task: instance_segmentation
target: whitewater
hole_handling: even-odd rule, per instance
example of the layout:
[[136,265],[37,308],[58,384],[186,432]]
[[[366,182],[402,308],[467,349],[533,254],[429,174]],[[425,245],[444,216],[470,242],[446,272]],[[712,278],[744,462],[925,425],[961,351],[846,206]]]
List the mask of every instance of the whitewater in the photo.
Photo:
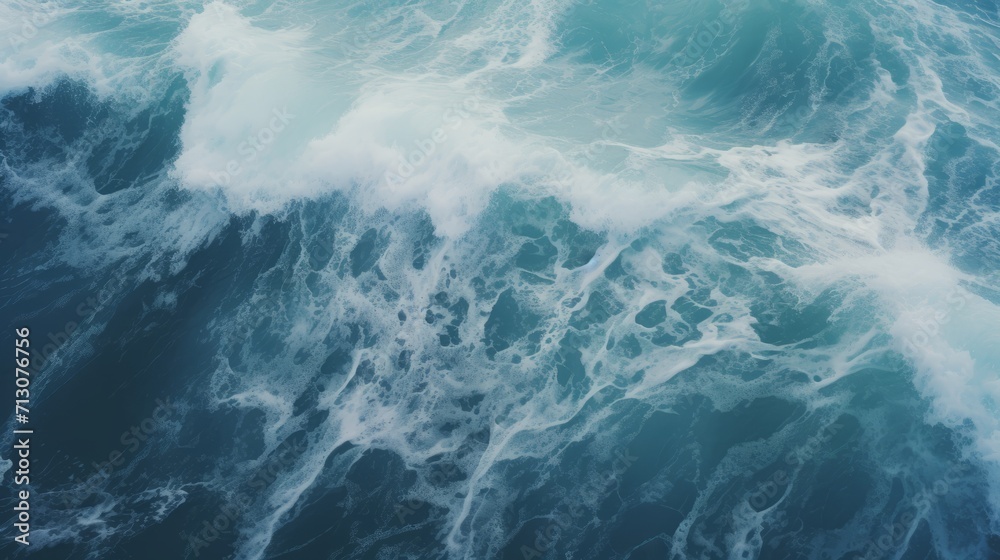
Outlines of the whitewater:
[[[10,558],[347,558],[1000,559],[1000,7],[995,0],[450,0],[334,1],[0,0],[0,260],[0,308],[10,322],[59,339],[33,381],[40,443],[31,551],[5,540],[0,547]],[[152,415],[163,398],[174,404],[135,447],[118,436]],[[9,489],[13,467],[13,411],[5,419],[0,468]],[[97,469],[117,449],[122,464]]]

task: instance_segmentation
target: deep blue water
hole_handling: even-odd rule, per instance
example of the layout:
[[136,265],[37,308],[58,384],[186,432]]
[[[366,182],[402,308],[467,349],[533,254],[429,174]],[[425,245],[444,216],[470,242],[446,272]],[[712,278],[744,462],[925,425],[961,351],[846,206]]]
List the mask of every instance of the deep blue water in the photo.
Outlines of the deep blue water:
[[[0,0],[0,314],[11,349],[17,326],[32,329],[31,546],[19,545],[5,520],[0,557],[48,559],[426,559],[959,560],[1000,558],[1000,9],[995,0],[506,1],[212,2]],[[12,404],[4,410],[2,519],[13,519],[15,417]],[[14,378],[5,373],[4,396],[13,402]]]

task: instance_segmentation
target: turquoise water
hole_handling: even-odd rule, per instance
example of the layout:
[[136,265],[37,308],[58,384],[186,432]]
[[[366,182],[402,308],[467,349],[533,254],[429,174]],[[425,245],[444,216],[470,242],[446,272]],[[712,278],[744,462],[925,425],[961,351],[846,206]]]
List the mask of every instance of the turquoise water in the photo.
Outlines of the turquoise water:
[[[32,2],[0,1],[0,233],[0,306],[11,325],[29,324],[43,358],[33,365],[37,431],[31,548],[4,541],[0,548],[12,558],[349,558],[1000,559],[1000,173],[1000,10],[996,2],[741,0],[730,2],[491,1],[299,2]],[[0,452],[6,488],[13,489],[10,445]]]

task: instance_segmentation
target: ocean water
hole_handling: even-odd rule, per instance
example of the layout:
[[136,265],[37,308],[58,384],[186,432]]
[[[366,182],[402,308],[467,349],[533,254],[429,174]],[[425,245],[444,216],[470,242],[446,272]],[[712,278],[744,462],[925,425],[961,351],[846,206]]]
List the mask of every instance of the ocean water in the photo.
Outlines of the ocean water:
[[[30,326],[33,335],[31,545],[19,545],[4,522],[3,558],[102,559],[691,559],[970,560],[1000,558],[1000,10],[996,0],[379,0],[359,1],[0,0],[0,307],[11,346],[14,327]],[[13,519],[14,410],[3,415],[3,519]]]

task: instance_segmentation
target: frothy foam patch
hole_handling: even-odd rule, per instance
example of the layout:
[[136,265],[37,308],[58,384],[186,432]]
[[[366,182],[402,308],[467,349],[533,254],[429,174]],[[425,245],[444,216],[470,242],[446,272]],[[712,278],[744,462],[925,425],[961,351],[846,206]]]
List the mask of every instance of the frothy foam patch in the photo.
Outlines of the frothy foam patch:
[[[464,77],[448,77],[446,68],[388,78],[378,66],[351,67],[335,66],[319,78],[312,73],[326,63],[325,55],[305,48],[311,33],[304,29],[265,30],[226,4],[214,3],[195,16],[174,44],[175,60],[188,76],[192,91],[181,137],[183,149],[174,166],[174,174],[184,187],[220,191],[233,211],[276,211],[294,199],[321,197],[331,192],[357,190],[367,207],[397,210],[415,201],[429,213],[440,235],[455,237],[470,229],[498,186],[515,183],[534,196],[553,194],[573,204],[575,219],[587,227],[631,230],[661,219],[692,200],[675,192],[690,178],[673,167],[650,175],[637,168],[626,181],[615,176],[622,168],[597,156],[619,137],[578,143],[582,158],[566,159],[549,136],[529,131],[509,117],[510,102],[499,102],[498,93]],[[518,64],[491,68],[487,73],[504,82],[521,79],[508,73]],[[364,84],[361,90],[353,93],[344,83]],[[619,142],[617,148],[627,154],[633,147]]]
[[[289,147],[305,140],[295,136],[296,119],[305,119],[298,109],[310,99],[304,98],[302,84],[307,82],[306,58],[308,33],[301,29],[266,30],[255,26],[235,8],[215,1],[194,17],[173,44],[176,64],[185,71],[190,89],[190,97],[180,138],[183,148],[174,165],[174,172],[181,184],[190,188],[222,188],[241,193],[263,206],[284,202],[294,195],[276,178],[286,169]],[[240,212],[251,204],[234,195],[231,200]]]
[[[1000,474],[1000,380],[996,377],[1000,369],[1000,354],[996,342],[1000,326],[1000,309],[993,303],[957,287],[942,295],[939,291],[931,306],[902,316],[893,327],[894,334],[902,340],[902,350],[914,363],[917,375],[914,383],[933,404],[929,422],[938,422],[972,439],[970,450],[983,463],[985,471],[989,473],[990,499],[994,512],[1000,511],[1000,485],[997,481]],[[994,514],[991,518],[993,531],[1000,527]]]
[[66,76],[99,83],[105,69],[105,62],[89,48],[87,38],[73,38],[67,19],[74,11],[53,2],[40,3],[17,1],[0,5],[0,33],[4,38],[0,45],[0,91],[4,94],[29,88],[43,88]]
[[310,143],[302,157],[304,176],[301,180],[320,185],[327,184],[340,189],[358,188],[361,199],[371,208],[386,207],[396,211],[414,202],[425,208],[441,235],[454,236],[465,232],[488,202],[490,193],[501,184],[520,175],[519,163],[525,163],[524,154],[499,131],[505,120],[497,107],[478,95],[461,96],[445,85],[433,89],[415,83],[387,84],[361,96],[337,124],[333,132]]

